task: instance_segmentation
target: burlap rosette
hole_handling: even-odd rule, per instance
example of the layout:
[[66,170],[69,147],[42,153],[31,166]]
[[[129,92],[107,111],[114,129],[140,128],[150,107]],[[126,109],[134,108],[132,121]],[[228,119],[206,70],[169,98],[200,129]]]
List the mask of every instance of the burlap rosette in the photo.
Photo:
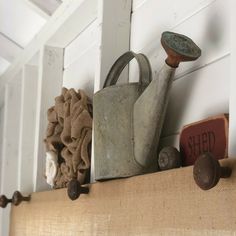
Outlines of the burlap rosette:
[[73,89],[69,89],[63,88],[61,95],[55,98],[55,105],[48,109],[48,124],[45,142],[47,154],[46,169],[46,175],[47,183],[51,185],[54,188],[61,188],[66,187],[68,182],[72,179],[76,178],[82,184],[84,183],[89,174],[91,150],[92,128],[92,106],[91,102],[84,91],[80,90],[77,92]]

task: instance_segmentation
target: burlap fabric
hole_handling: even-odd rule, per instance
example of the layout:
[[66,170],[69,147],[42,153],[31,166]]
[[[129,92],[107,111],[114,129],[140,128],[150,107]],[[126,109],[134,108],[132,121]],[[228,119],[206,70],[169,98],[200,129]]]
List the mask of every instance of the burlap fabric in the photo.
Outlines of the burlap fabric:
[[69,89],[63,88],[61,95],[55,98],[55,105],[48,109],[48,124],[45,142],[47,151],[52,151],[58,154],[58,165],[56,177],[55,176],[53,187],[58,188],[66,187],[68,182],[73,178],[76,178],[82,185],[85,181],[86,175],[89,176],[92,130],[92,106],[91,102],[84,91],[80,90],[77,92],[73,89]]

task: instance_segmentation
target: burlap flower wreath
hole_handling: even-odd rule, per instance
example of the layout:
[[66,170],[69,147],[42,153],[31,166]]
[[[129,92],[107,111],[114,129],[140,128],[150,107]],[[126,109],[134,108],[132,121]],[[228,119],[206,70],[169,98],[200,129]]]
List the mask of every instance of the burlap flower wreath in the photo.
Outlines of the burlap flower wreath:
[[92,126],[92,106],[91,102],[83,90],[78,90],[78,93],[73,89],[69,89],[63,88],[61,95],[55,98],[55,105],[48,109],[48,124],[45,142],[47,154],[46,157],[46,178],[48,183],[54,188],[62,188],[67,186],[67,184],[71,179],[76,178],[82,185],[88,177],[89,173],[91,154]]

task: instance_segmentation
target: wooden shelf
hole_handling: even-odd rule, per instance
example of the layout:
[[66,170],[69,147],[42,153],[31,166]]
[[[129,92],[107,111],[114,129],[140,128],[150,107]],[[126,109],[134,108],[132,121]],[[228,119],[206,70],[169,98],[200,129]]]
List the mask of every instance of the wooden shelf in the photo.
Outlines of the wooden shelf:
[[172,235],[234,235],[236,232],[236,190],[235,186],[236,182],[236,159],[227,159],[222,161],[222,166],[231,166],[233,169],[232,177],[228,179],[221,179],[218,185],[214,188],[208,191],[203,191],[195,185],[192,175],[192,167],[188,167],[174,170],[138,176],[130,178],[97,183],[90,185],[90,191],[89,195],[83,195],[77,200],[72,202],[68,199],[65,189],[52,191],[33,193],[31,203],[24,203],[17,207],[12,207],[11,216],[11,235],[18,236],[55,235]]

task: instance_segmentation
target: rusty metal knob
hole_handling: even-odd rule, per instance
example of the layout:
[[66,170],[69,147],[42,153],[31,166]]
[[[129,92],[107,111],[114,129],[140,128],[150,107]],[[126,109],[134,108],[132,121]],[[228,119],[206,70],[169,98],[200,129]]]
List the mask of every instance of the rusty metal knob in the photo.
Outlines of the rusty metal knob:
[[12,203],[16,206],[17,206],[23,201],[30,201],[31,197],[31,196],[26,197],[22,196],[22,195],[19,191],[15,191],[12,198]]
[[166,52],[168,56],[166,60],[166,63],[170,66],[175,68],[178,67],[179,63],[185,61],[192,61],[197,59],[201,55],[201,51],[200,49],[191,39],[184,35],[178,34],[173,32],[165,31],[167,32],[163,32],[161,39],[161,43]]
[[161,170],[166,170],[175,168],[179,168],[181,166],[182,162],[181,158],[180,153],[175,147],[167,146],[169,147],[164,147],[160,152],[158,158],[158,164]]
[[5,208],[8,204],[9,203],[13,202],[12,201],[12,199],[8,199],[5,195],[1,195],[0,198],[0,206],[1,208]]
[[227,167],[221,167],[218,160],[210,153],[205,153],[201,155],[200,155],[196,161],[193,168],[193,176],[196,183],[200,188],[204,190],[208,190],[216,186],[219,181],[220,178],[229,178],[232,172],[231,168]]
[[70,181],[68,185],[67,190],[68,195],[71,200],[77,200],[75,199],[79,198],[80,194],[88,194],[89,192],[89,188],[87,187],[82,187],[79,181],[75,179],[74,179]]

